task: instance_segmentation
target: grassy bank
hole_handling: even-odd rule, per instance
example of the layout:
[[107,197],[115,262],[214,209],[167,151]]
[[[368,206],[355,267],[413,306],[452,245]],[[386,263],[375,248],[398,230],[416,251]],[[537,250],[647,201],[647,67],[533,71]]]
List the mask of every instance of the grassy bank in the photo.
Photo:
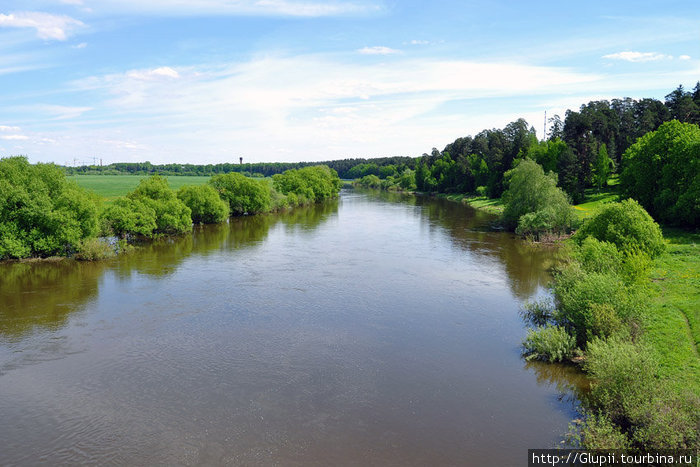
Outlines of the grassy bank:
[[644,324],[647,338],[659,356],[661,373],[679,387],[691,388],[695,394],[700,395],[700,234],[671,228],[664,228],[664,236],[668,242],[666,251],[654,261],[650,277],[651,281],[650,313],[648,319]]

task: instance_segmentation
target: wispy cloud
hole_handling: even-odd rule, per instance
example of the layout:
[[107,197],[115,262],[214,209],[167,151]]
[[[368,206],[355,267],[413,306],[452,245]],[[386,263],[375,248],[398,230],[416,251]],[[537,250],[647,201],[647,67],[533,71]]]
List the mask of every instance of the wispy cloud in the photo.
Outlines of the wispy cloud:
[[5,140],[25,140],[29,139],[27,136],[23,135],[15,134],[11,134],[13,135],[0,135],[0,139]]
[[680,60],[689,60],[692,58],[688,55],[682,55],[678,57]]
[[374,46],[372,47],[365,47],[357,50],[358,53],[365,55],[385,55],[396,54],[401,51],[383,46]]
[[57,15],[41,12],[19,12],[8,14],[0,14],[0,27],[27,28],[31,28],[35,29],[38,37],[42,39],[64,41],[77,29],[83,27],[84,23],[68,16],[62,15]]
[[[317,17],[363,14],[380,11],[383,7],[370,0],[359,0],[353,1],[333,0],[329,1],[311,0],[200,0],[95,0],[89,3],[92,8],[105,12],[118,12],[152,14],[167,16],[176,16],[187,15],[198,16],[215,14],[222,15],[249,15],[272,16]],[[75,4],[78,0],[72,0]]]
[[619,60],[631,62],[644,62],[664,60],[668,60],[673,58],[672,56],[654,52],[647,52],[625,51],[602,56],[603,58],[613,60]]

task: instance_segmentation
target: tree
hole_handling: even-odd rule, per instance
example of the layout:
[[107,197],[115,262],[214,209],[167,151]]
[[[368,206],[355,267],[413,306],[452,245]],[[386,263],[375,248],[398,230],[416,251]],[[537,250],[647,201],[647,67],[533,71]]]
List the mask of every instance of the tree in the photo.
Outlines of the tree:
[[217,191],[209,185],[187,185],[180,188],[177,193],[177,197],[191,210],[191,218],[193,223],[197,224],[202,223],[207,224],[220,223],[225,221],[229,214],[229,207],[227,203],[220,198]]
[[603,142],[600,147],[596,159],[594,169],[594,182],[599,193],[603,186],[607,184],[608,179],[611,169],[612,162],[608,155],[606,146]]
[[[535,234],[539,231],[562,232],[569,229],[573,221],[573,217],[570,206],[565,193],[558,187],[556,175],[552,173],[545,174],[541,166],[528,158],[520,162],[517,167],[507,173],[506,178],[509,187],[503,196],[505,204],[503,217],[508,227],[512,229],[519,225],[521,231]],[[535,224],[540,225],[539,229],[531,229]],[[524,217],[525,224],[521,223]]]
[[73,182],[67,180],[63,171],[53,164],[29,164],[25,157],[0,158],[0,259],[36,256],[67,255],[77,251],[84,240],[96,235],[98,228],[97,203],[95,197],[88,193]]
[[620,179],[622,194],[635,199],[648,211],[657,218],[666,222],[697,227],[700,216],[700,200],[697,195],[700,182],[700,128],[696,125],[680,122],[676,120],[662,124],[657,131],[648,133],[628,149],[623,156],[623,168]]

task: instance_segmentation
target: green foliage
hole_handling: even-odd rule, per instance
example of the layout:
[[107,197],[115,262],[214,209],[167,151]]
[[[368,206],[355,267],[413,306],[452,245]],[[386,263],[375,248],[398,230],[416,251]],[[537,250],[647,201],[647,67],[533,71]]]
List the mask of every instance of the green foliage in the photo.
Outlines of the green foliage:
[[583,424],[578,430],[579,447],[590,450],[628,450],[631,444],[625,433],[606,416],[602,414],[590,413]]
[[582,226],[573,238],[580,244],[589,236],[598,240],[614,244],[621,252],[631,254],[642,252],[653,258],[662,253],[665,248],[661,231],[658,225],[636,201],[629,199],[618,203],[608,204]]
[[378,176],[374,175],[367,175],[357,180],[356,183],[361,186],[367,188],[372,188],[377,189],[382,187],[382,182]]
[[648,347],[619,338],[595,339],[588,344],[586,363],[584,367],[594,381],[592,386],[590,403],[594,409],[603,410],[610,418],[615,423],[622,426],[629,426],[629,415],[632,410],[644,404],[650,399],[654,387],[657,374],[657,361]]
[[191,230],[192,221],[191,218],[191,211],[182,201],[178,199],[175,193],[169,186],[167,180],[163,177],[156,174],[141,181],[134,191],[126,196],[132,200],[140,202],[155,212],[156,229],[153,234],[180,234]]
[[264,181],[252,179],[238,173],[231,173],[213,176],[209,183],[212,187],[216,189],[220,197],[229,204],[230,211],[232,215],[254,214],[267,212],[271,210],[271,193],[270,186]]
[[78,251],[74,256],[75,259],[83,261],[92,261],[106,259],[115,256],[116,252],[115,247],[104,239],[93,237],[84,240]]
[[606,185],[611,171],[612,160],[609,158],[606,145],[603,143],[600,147],[597,154],[594,165],[594,173],[593,177],[596,188],[600,191],[602,187]]
[[509,187],[504,194],[505,208],[503,215],[504,220],[510,228],[518,227],[519,233],[526,234],[535,234],[541,232],[563,232],[568,230],[572,225],[574,217],[566,196],[561,189],[556,186],[556,176],[552,174],[545,174],[541,167],[534,161],[527,159],[520,161],[517,167],[506,175]]
[[528,360],[536,359],[550,362],[561,362],[571,358],[576,347],[576,340],[563,327],[555,326],[547,326],[528,330],[528,334],[523,342],[526,358]]
[[177,193],[177,197],[191,210],[191,218],[193,223],[197,224],[202,223],[207,224],[220,223],[225,221],[229,214],[229,205],[220,198],[216,190],[210,185],[187,185],[180,188]]
[[[617,338],[605,340],[596,339],[589,343],[585,368],[594,381],[588,403],[593,411],[604,414],[609,421],[621,428],[629,443],[634,447],[642,449],[697,449],[700,445],[700,440],[697,428],[700,421],[700,399],[694,395],[677,392],[666,383],[658,378],[658,360],[648,346]],[[586,426],[590,424],[593,434],[598,433],[599,420],[588,418]],[[594,437],[587,442],[588,448],[608,448],[596,442]],[[606,421],[607,428],[602,433],[611,433],[610,424]],[[614,438],[620,440],[617,433]]]
[[137,235],[147,237],[153,236],[157,227],[155,210],[150,207],[138,199],[122,197],[117,199],[111,204],[105,207],[101,215],[103,225],[102,230],[104,234],[108,235],[112,234],[121,238],[125,238],[130,235]]
[[320,166],[305,167],[300,169],[293,169],[273,176],[273,185],[276,190],[283,194],[288,195],[293,192],[297,197],[299,201],[303,200],[307,200],[311,202],[319,202],[336,197],[338,194],[342,184],[336,172],[328,167],[320,165]]
[[26,158],[22,157],[0,158],[0,259],[35,256],[66,255],[76,251],[84,239],[94,236],[98,229],[98,211],[96,199],[74,183],[67,180],[62,170],[52,164],[29,164]]
[[553,304],[550,300],[538,300],[540,301],[529,302],[524,305],[520,312],[521,317],[529,324],[539,327],[554,323],[555,311]]
[[105,208],[102,214],[103,231],[123,238],[135,235],[150,237],[162,234],[179,234],[191,230],[191,210],[181,201],[177,197],[174,191],[170,188],[166,179],[157,175],[154,175],[141,181],[135,189],[124,198],[119,198]]
[[620,178],[622,193],[635,199],[657,218],[665,222],[697,227],[700,223],[700,128],[695,125],[674,120],[663,124],[656,131],[646,134],[627,150],[623,156],[623,170]]
[[615,273],[587,272],[575,263],[558,273],[553,288],[557,308],[556,322],[567,327],[577,338],[578,345],[584,348],[587,342],[596,337],[607,337],[619,332],[635,332],[640,315],[644,309],[644,302],[640,289],[627,285]]

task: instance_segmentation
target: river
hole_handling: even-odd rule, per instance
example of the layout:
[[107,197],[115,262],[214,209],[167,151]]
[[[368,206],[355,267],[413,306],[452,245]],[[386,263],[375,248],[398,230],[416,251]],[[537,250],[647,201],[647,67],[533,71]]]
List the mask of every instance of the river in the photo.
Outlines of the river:
[[577,375],[565,367],[529,364],[520,357],[520,343],[526,332],[517,312],[523,301],[544,294],[554,252],[531,246],[510,234],[490,230],[493,217],[457,203],[411,196],[343,190],[339,200],[282,214],[232,219],[227,225],[196,227],[192,235],[155,242],[117,259],[92,263],[62,261],[0,264],[0,465],[457,465],[494,466],[527,465],[527,449],[556,446],[575,412],[570,386],[579,383]]

